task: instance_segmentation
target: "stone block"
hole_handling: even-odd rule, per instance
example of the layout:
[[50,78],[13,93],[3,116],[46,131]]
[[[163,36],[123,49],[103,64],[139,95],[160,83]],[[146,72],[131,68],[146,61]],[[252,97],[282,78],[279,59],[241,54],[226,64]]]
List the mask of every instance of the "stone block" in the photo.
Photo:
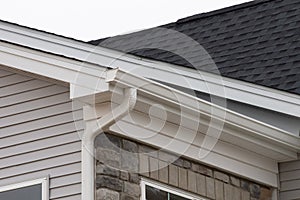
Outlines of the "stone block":
[[121,170],[129,171],[130,172],[134,173],[138,173],[139,166],[138,155],[135,153],[130,152],[122,150],[121,153]]
[[96,199],[99,200],[119,200],[120,196],[119,198],[119,194],[118,192],[103,188],[99,189],[96,192]]
[[240,181],[241,187],[242,189],[246,191],[250,192],[250,185],[248,181],[242,180]]
[[237,177],[230,176],[230,183],[235,186],[240,187],[240,179],[236,178]]
[[222,181],[226,183],[229,183],[229,176],[227,174],[217,171],[214,172],[214,177],[217,179]]
[[121,159],[120,153],[119,153],[115,151],[101,148],[97,148],[96,151],[96,158],[99,162],[111,167],[115,168],[120,169],[120,165]]
[[272,198],[272,191],[270,189],[266,188],[261,188],[260,200],[271,200]]
[[134,153],[137,153],[138,151],[138,145],[134,142],[127,140],[123,139],[123,150]]
[[124,184],[124,193],[125,193],[131,196],[135,197],[139,197],[141,193],[140,185],[138,184],[136,184],[128,182],[125,181]]
[[105,134],[101,133],[103,134],[98,135],[95,140],[95,147],[98,148],[106,149],[111,150],[118,152],[120,152],[121,146],[121,138],[118,137],[114,135],[110,134]]
[[97,174],[101,174],[115,177],[119,177],[119,170],[110,167],[102,164],[97,164],[96,168],[96,172]]
[[129,179],[129,173],[126,171],[120,171],[120,179],[123,180],[128,181]]
[[140,183],[140,178],[138,174],[136,173],[130,173],[129,176],[129,181],[133,183],[138,184]]
[[120,200],[140,200],[140,198],[138,197],[131,196],[125,193],[121,193],[121,197]]
[[122,181],[120,179],[108,176],[101,175],[97,175],[96,178],[96,187],[100,189],[101,188],[107,188],[116,191],[122,191],[123,185]]
[[179,158],[173,162],[173,164],[179,167],[185,168],[186,169],[190,169],[192,164],[191,163],[191,162],[187,160],[182,158]]
[[174,186],[178,187],[178,172],[179,174],[178,169],[178,167],[172,164],[171,164],[167,167],[169,167],[169,184]]
[[183,167],[187,169],[191,169],[191,165],[192,165],[190,161],[184,159],[183,162]]
[[181,158],[179,158],[173,162],[173,164],[179,167],[183,167],[183,159]]
[[215,199],[215,188],[214,179],[209,177],[206,177],[206,196],[212,199]]
[[250,193],[251,197],[259,199],[260,197],[261,192],[260,187],[259,185],[252,183],[250,185]]
[[213,173],[214,172],[210,169],[202,165],[196,163],[192,163],[191,165],[191,169],[196,172],[202,174],[212,177]]

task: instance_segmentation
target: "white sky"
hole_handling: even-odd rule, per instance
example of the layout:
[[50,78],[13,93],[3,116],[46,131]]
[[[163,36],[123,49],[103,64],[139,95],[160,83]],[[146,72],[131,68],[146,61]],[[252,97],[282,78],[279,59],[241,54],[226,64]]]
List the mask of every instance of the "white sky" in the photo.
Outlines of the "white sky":
[[156,26],[175,21],[178,19],[192,15],[217,9],[249,1],[250,0],[146,0],[56,0],[4,0],[1,5],[0,10],[0,19],[62,35],[86,41],[135,31]]

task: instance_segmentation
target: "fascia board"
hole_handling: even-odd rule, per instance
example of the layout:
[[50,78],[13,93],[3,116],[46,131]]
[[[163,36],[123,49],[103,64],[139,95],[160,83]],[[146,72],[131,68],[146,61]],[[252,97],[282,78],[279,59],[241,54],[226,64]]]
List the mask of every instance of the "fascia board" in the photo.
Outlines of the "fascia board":
[[71,86],[71,98],[75,98],[79,96],[82,96],[93,93],[97,93],[106,90],[108,86],[105,82],[105,73],[106,69],[98,66],[94,64],[84,63],[54,55],[25,48],[3,42],[0,42],[0,65],[1,65],[28,72],[64,82]]
[[[0,40],[6,41],[22,45],[36,49],[81,60],[85,62],[97,63],[101,66],[114,68],[118,67],[123,70],[132,72],[142,76],[180,86],[185,88],[188,81],[190,90],[192,89],[216,95],[221,95],[212,91],[208,91],[206,84],[212,84],[221,90],[224,90],[224,94],[226,98],[252,105],[272,110],[294,116],[300,117],[300,96],[281,91],[249,83],[228,78],[222,77],[222,84],[220,84],[220,77],[206,72],[196,72],[193,70],[174,65],[147,59],[143,59],[116,51],[101,47],[97,47],[81,42],[39,31],[3,22],[0,22]],[[133,70],[142,67],[144,70]],[[164,78],[169,76],[168,81]],[[183,76],[185,81],[181,81]]]
[[[125,85],[138,88],[138,91],[141,91],[157,98],[165,100],[169,104],[178,104],[178,99],[180,99],[180,108],[186,107],[185,108],[198,116],[199,111],[203,115],[209,116],[221,121],[225,119],[224,123],[228,126],[238,130],[237,133],[242,134],[245,132],[252,134],[256,136],[258,141],[262,139],[266,140],[289,149],[294,149],[292,150],[300,152],[300,138],[292,134],[285,131],[251,118],[245,116],[227,109],[197,98],[161,84],[157,83],[153,81],[149,80],[116,69],[114,70],[109,70],[110,75],[107,77],[111,77],[107,81],[114,84],[119,83],[123,86]],[[212,116],[211,112],[212,108],[218,110],[216,113],[225,113],[225,118],[222,116]]]

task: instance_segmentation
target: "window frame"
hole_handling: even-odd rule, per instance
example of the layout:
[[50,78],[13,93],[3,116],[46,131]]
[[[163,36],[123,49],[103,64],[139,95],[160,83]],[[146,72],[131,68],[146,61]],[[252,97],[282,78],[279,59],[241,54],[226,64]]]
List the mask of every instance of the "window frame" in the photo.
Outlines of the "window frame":
[[49,179],[50,178],[47,177],[43,178],[27,181],[17,183],[5,186],[0,187],[0,193],[8,191],[22,188],[35,185],[41,184],[42,190],[42,200],[49,200]]
[[191,200],[208,200],[204,198],[196,195],[184,190],[177,188],[171,186],[166,184],[151,180],[143,178],[141,180],[140,186],[141,184],[141,200],[146,200],[146,187],[147,185],[164,191],[170,193],[174,194],[181,197]]

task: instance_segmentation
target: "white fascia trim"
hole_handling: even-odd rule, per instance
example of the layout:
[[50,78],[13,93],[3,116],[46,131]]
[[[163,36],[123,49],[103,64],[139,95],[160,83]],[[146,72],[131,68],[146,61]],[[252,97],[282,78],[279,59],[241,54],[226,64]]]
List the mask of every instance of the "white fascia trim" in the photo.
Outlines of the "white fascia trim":
[[[70,85],[71,89],[70,94],[71,98],[75,98],[80,96],[84,96],[88,94],[92,94],[107,90],[108,85],[105,82],[105,74],[106,68],[100,67],[94,64],[86,63],[83,64],[82,62],[38,51],[3,42],[0,42],[0,65],[28,72],[61,81],[66,83]],[[82,88],[79,90],[73,88]]]
[[49,198],[49,177],[44,177],[46,178],[42,178],[28,181],[24,182],[17,183],[1,187],[0,188],[0,193],[3,192],[13,190],[30,186],[41,184],[42,186],[42,200],[48,200]]
[[[288,149],[293,149],[295,152],[300,151],[300,139],[299,137],[280,129],[254,119],[245,116],[222,107],[216,105],[211,103],[189,95],[182,92],[158,83],[121,71],[117,69],[107,71],[107,81],[111,83],[118,83],[123,85],[127,87],[137,87],[139,91],[149,95],[154,96],[159,99],[163,99],[170,103],[176,103],[180,98],[181,102],[180,108],[184,107],[196,113],[199,113],[209,116],[213,113],[208,112],[213,108],[220,111],[215,113],[226,113],[226,118],[225,124],[229,126],[234,127],[239,129],[241,134],[246,131],[247,132],[257,136],[257,140],[263,139],[274,142],[278,145],[282,146]],[[213,116],[212,117],[217,118],[220,116]],[[199,102],[198,106],[194,103]],[[218,120],[224,120],[222,117]],[[199,104],[201,105],[199,108]]]
[[[98,64],[105,67],[110,67],[114,68],[118,67],[123,70],[132,72],[145,77],[184,87],[188,84],[190,89],[192,89],[211,94],[221,95],[208,90],[205,84],[209,83],[216,87],[217,91],[224,90],[226,98],[252,105],[294,116],[300,117],[300,96],[281,91],[245,82],[223,77],[221,78],[216,75],[204,72],[199,73],[194,70],[174,65],[147,59],[143,59],[130,55],[124,55],[120,52],[101,47],[97,47],[85,43],[39,31],[33,30],[8,23],[2,22],[0,25],[0,40],[6,41],[48,52]],[[143,68],[143,70],[133,70],[138,68]],[[167,81],[165,77],[170,77]],[[220,79],[223,82],[220,85]]]

